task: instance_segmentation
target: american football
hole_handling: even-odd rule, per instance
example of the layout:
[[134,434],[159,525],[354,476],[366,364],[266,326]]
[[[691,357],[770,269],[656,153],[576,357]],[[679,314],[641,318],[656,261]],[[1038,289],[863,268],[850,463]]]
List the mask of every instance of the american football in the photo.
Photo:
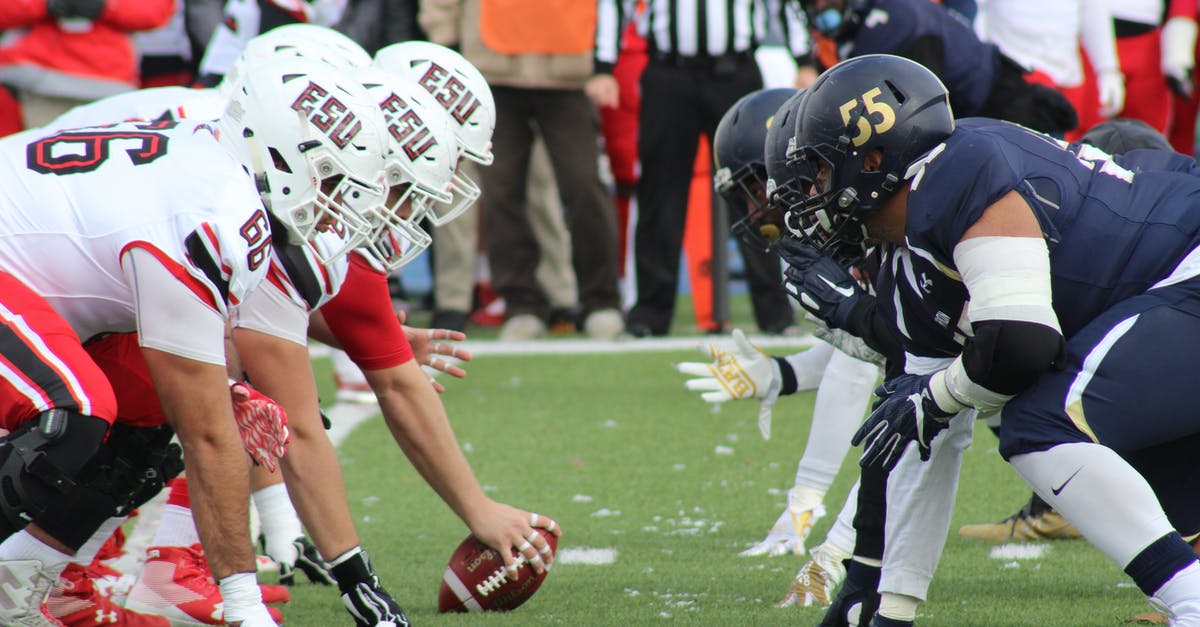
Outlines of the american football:
[[[454,551],[444,572],[439,592],[438,604],[440,612],[508,611],[517,608],[526,601],[539,589],[549,571],[540,575],[522,558],[518,558],[519,579],[514,581],[507,577],[501,555],[470,534]],[[557,552],[557,537],[538,528],[536,532],[546,539],[552,552]]]

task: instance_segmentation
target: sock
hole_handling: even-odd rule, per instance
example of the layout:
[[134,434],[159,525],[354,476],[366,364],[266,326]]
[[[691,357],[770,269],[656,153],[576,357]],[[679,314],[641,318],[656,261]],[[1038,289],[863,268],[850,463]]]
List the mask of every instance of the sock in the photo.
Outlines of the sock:
[[190,501],[186,479],[179,477],[173,481],[167,503],[164,507],[162,515],[150,546],[182,546],[186,547],[200,542],[190,508]]
[[880,606],[877,615],[892,619],[912,623],[915,619],[915,613],[920,600],[912,596],[887,592],[882,592]]
[[72,556],[54,549],[36,538],[26,530],[22,530],[6,538],[0,545],[0,561],[11,561],[34,560],[41,562],[43,572],[56,574],[66,567]]
[[796,473],[796,483],[812,486],[827,491],[839,470],[850,446],[849,441],[862,421],[880,370],[876,365],[855,359],[838,350],[832,350],[821,376],[816,396],[811,427],[806,445]]
[[92,562],[102,547],[119,527],[124,523],[127,517],[111,517],[101,525],[96,532],[77,552],[71,561],[74,563],[86,566]]
[[298,557],[298,551],[292,542],[303,535],[303,531],[300,520],[283,483],[278,483],[256,491],[251,495],[261,523],[261,530],[264,537],[266,554],[279,563],[293,565]]
[[1059,445],[1044,451],[1013,456],[1009,462],[1032,488],[1051,506],[1066,518],[1098,549],[1123,568],[1148,547],[1173,530],[1154,493],[1143,477],[1110,448],[1090,443],[1071,443]]
[[1200,599],[1195,591],[1200,589],[1200,564],[1193,563],[1178,572],[1154,592],[1153,597],[1165,605],[1173,619],[1178,620],[1180,624],[1192,624],[1187,621],[1200,617]]

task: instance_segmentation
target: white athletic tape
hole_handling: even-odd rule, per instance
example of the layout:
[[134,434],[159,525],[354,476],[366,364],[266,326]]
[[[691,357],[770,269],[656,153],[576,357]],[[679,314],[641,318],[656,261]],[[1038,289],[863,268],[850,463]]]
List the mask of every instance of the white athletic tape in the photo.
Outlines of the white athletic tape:
[[530,526],[533,527],[537,527],[539,520],[539,515],[536,513],[531,513]]

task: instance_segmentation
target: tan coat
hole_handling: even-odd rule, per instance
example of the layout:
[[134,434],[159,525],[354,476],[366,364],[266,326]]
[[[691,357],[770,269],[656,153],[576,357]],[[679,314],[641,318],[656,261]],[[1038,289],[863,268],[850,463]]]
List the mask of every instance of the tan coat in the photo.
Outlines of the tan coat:
[[[419,21],[431,41],[447,46],[458,45],[461,53],[480,70],[490,84],[527,88],[568,89],[582,88],[593,72],[593,56],[590,52],[575,55],[531,54],[502,54],[488,48],[481,40],[479,22],[481,0],[421,0]],[[539,16],[530,16],[530,20],[537,20]]]

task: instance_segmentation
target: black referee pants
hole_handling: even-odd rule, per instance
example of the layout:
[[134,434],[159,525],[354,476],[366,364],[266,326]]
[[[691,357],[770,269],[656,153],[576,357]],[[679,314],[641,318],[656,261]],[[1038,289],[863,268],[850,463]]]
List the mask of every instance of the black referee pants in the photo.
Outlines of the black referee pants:
[[[637,190],[638,216],[634,237],[635,270],[637,283],[637,302],[627,315],[627,326],[632,333],[660,335],[668,333],[675,306],[683,234],[698,139],[702,133],[711,141],[721,117],[741,96],[763,87],[760,72],[752,56],[748,55],[718,71],[710,67],[684,67],[652,58],[641,77],[638,148],[641,172]],[[793,322],[793,313],[782,285],[779,258],[739,243],[748,277],[756,323],[761,328],[778,332]]]

